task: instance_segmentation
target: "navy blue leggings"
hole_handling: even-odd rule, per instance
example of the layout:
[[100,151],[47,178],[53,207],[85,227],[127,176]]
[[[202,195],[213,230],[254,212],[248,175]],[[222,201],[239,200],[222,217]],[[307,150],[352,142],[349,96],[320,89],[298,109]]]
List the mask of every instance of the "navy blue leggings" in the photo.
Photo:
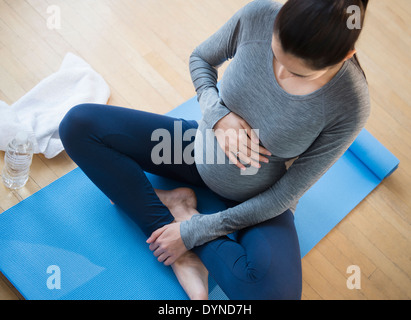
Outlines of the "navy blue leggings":
[[[169,131],[172,137],[171,142],[173,144],[174,121],[181,121],[183,133],[189,129],[198,127],[197,122],[123,107],[95,104],[82,104],[74,107],[66,114],[59,127],[60,136],[67,153],[72,159],[101,191],[133,219],[148,237],[151,233],[164,225],[172,222],[174,218],[166,206],[160,201],[144,171],[190,184],[207,188],[196,168],[195,163],[167,164],[153,164],[151,157],[151,149],[160,142],[151,140],[152,132],[160,127]],[[200,258],[216,282],[230,299],[301,299],[302,282],[300,250],[292,212],[288,210],[278,216],[265,222],[237,231],[235,239],[224,236],[192,249]],[[230,208],[238,203],[216,195]],[[193,142],[194,136],[191,141],[182,141],[182,149]]]

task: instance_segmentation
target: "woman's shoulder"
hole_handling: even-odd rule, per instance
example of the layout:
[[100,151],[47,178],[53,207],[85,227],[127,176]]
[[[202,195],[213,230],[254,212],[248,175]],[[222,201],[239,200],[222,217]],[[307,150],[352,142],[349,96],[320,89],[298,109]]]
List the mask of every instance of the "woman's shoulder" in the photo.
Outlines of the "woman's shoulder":
[[347,66],[345,71],[339,84],[338,90],[340,90],[348,97],[352,99],[350,100],[354,103],[355,102],[362,104],[360,105],[369,104],[369,92],[368,83],[364,72],[359,65],[355,60],[355,58],[352,58],[347,61]]
[[242,42],[261,40],[271,41],[274,21],[276,16],[282,5],[277,2],[269,0],[254,0],[245,5],[240,11],[241,13],[240,23],[242,32]]
[[329,120],[333,119],[336,120],[351,119],[358,123],[364,123],[369,116],[371,110],[370,98],[367,80],[363,72],[353,59],[349,59],[346,63],[344,71],[340,76],[324,97],[325,112]]

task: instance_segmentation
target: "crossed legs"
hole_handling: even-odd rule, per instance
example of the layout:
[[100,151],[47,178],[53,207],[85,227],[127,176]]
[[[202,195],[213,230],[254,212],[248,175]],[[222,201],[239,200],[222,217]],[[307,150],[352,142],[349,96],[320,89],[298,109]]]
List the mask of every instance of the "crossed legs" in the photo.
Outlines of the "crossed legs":
[[[90,104],[82,104],[71,109],[60,124],[60,137],[68,154],[102,192],[132,218],[148,238],[157,229],[178,219],[186,219],[196,212],[196,198],[191,189],[159,190],[153,188],[144,171],[194,185],[206,187],[197,171],[195,163],[170,163],[154,164],[151,152],[159,142],[151,139],[153,131],[160,128],[168,130],[172,136],[170,150],[174,150],[174,136],[175,122],[181,122],[183,135],[188,129],[197,129],[197,122],[143,111],[108,105]],[[292,212],[288,210],[281,215],[258,225],[249,227],[238,232],[236,241],[224,236],[196,248],[186,254],[186,260],[175,261],[173,269],[191,299],[206,299],[207,280],[207,270],[230,299],[299,299],[301,295],[301,261]],[[194,134],[190,141],[179,141],[183,150],[194,141]],[[222,199],[229,206],[235,205],[227,199]],[[191,274],[187,267],[191,266]]]

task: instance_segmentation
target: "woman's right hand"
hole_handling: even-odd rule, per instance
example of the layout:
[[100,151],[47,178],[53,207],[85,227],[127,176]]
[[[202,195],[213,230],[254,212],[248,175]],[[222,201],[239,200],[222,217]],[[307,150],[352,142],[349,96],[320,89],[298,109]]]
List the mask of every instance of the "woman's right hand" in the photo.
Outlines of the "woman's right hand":
[[271,156],[271,153],[263,147],[259,145],[259,138],[256,133],[245,120],[233,112],[230,112],[218,121],[213,128],[216,138],[221,148],[225,153],[229,159],[241,169],[245,171],[246,167],[241,162],[237,160],[237,156],[242,161],[257,168],[260,168],[260,161],[266,162],[270,161],[265,157],[260,154]]

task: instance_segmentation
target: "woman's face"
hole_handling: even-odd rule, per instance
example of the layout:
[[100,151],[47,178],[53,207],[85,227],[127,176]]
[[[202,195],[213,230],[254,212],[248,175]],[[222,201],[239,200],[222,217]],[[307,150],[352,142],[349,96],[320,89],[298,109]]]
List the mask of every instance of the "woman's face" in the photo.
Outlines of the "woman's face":
[[308,81],[312,81],[317,79],[325,75],[331,68],[320,70],[314,70],[307,66],[304,60],[283,51],[281,44],[278,38],[274,32],[272,40],[272,48],[277,64],[277,76],[280,80],[284,80],[288,78],[294,77],[303,80]]

